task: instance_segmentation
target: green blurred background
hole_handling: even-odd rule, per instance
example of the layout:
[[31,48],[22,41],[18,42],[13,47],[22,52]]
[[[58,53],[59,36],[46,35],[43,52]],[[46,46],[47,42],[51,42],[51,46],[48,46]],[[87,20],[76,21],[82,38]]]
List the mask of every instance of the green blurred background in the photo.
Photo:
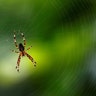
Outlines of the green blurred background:
[[[0,96],[96,96],[96,53],[95,49],[96,39],[96,2],[95,0],[0,0],[0,45],[1,43],[0,50]],[[20,33],[23,32],[26,38],[27,43],[26,48],[32,45],[32,49],[27,52],[37,61],[37,66],[35,69],[31,61],[26,57],[22,57],[20,64],[20,72],[18,73],[15,68],[18,57],[18,54],[10,52],[10,49],[16,49],[14,45],[13,38],[13,31],[16,30],[17,43],[23,42]]]

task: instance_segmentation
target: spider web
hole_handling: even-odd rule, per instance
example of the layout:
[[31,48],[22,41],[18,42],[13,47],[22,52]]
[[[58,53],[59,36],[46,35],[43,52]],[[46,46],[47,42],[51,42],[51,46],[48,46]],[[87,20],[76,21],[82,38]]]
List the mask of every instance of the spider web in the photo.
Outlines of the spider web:
[[[17,20],[17,23],[5,24],[6,25],[2,27],[0,38],[1,38],[1,44],[0,51],[1,49],[0,60],[1,61],[0,68],[1,72],[0,73],[0,77],[2,78],[0,84],[2,83],[3,86],[6,86],[6,82],[10,85],[15,83],[15,88],[14,88],[10,91],[9,89],[8,92],[7,96],[14,96],[14,91],[16,96],[26,95],[27,96],[55,96],[61,96],[65,95],[66,96],[70,96],[71,93],[73,95],[71,96],[76,96],[79,91],[81,92],[82,91],[77,89],[84,89],[80,87],[82,83],[80,84],[81,79],[84,71],[84,67],[83,66],[78,64],[78,60],[75,62],[74,54],[70,55],[70,56],[64,51],[65,53],[66,54],[61,56],[62,51],[60,54],[58,48],[62,49],[58,46],[59,44],[61,45],[65,44],[66,40],[59,32],[63,33],[64,35],[65,31],[67,34],[70,32],[69,28],[73,28],[71,32],[74,32],[72,35],[76,34],[75,33],[74,31],[75,31],[73,27],[76,25],[76,29],[82,28],[80,27],[77,28],[81,24],[77,24],[78,21],[80,23],[84,21],[86,22],[87,18],[86,16],[82,19],[78,18],[78,13],[82,18],[85,14],[81,12],[80,13],[76,11],[81,10],[83,8],[84,8],[86,0],[84,2],[79,0],[63,0],[47,0],[43,2],[40,0],[41,1],[37,1],[42,5],[37,8],[36,12],[33,12],[32,17],[26,21],[27,22],[23,21],[28,19],[22,19],[22,21]],[[19,30],[24,33],[28,45],[32,45],[30,44],[31,42],[33,46],[35,41],[39,46],[34,46],[36,49],[34,53],[35,53],[38,58],[37,60],[39,64],[36,70],[37,74],[32,71],[32,67],[29,63],[27,58],[22,58],[21,63],[21,68],[22,66],[21,73],[20,72],[19,76],[15,69],[15,67],[18,55],[14,53],[11,52],[10,49],[15,49],[14,43],[13,40],[13,31],[17,29],[16,33],[17,43],[23,42]],[[57,38],[56,42],[54,38],[55,38],[56,34],[60,34],[56,36],[59,37],[59,40]],[[64,40],[64,42],[61,42],[57,43],[58,40],[62,41]],[[69,61],[70,57],[74,60],[73,61]],[[65,28],[66,28],[67,25],[68,31],[66,32]],[[6,78],[11,79],[8,81],[6,81]],[[24,92],[27,94],[23,94],[24,90],[28,90]],[[16,83],[20,82],[20,85],[16,84]],[[77,41],[76,45],[78,43],[78,39],[76,39]],[[43,71],[40,70],[41,66]],[[85,9],[90,5],[85,5],[87,6]],[[74,16],[72,14],[76,13],[76,14]],[[42,59],[42,62],[38,61]],[[76,15],[77,14],[77,17],[74,17]],[[90,20],[87,21],[90,23]],[[61,36],[62,37],[64,38],[62,40]],[[4,91],[0,90],[1,91],[7,93]],[[20,95],[19,91],[20,92],[22,93]],[[79,7],[79,3],[81,4]],[[69,5],[71,6],[67,6],[67,4]],[[82,16],[79,14],[83,14]],[[58,45],[56,46],[58,47],[54,46],[54,45]],[[77,59],[79,58],[77,55]],[[26,63],[24,66],[24,62]],[[18,86],[20,87],[18,90]],[[54,13],[54,15],[51,14]],[[34,49],[35,48],[31,49],[34,50]],[[34,3],[33,4],[35,7]],[[64,48],[66,47],[65,45]],[[51,65],[52,67],[49,66]],[[77,87],[79,86],[80,88]]]

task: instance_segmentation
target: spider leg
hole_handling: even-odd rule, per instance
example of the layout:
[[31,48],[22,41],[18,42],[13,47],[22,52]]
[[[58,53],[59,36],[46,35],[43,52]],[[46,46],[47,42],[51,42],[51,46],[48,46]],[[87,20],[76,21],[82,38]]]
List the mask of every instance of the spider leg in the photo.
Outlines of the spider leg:
[[17,61],[17,65],[16,68],[19,73],[19,69],[21,57],[22,53],[20,53]]
[[32,46],[31,46],[27,48],[26,51],[31,49]]
[[21,35],[23,39],[24,43],[24,48],[26,46],[26,42],[25,37],[23,33],[21,33]]
[[16,39],[15,30],[14,33],[14,42],[17,49],[18,49],[18,47]]
[[9,49],[13,52],[18,53],[20,53],[18,51]]
[[36,65],[36,61],[34,61],[34,60],[29,54],[25,52],[25,54],[33,63],[35,67]]

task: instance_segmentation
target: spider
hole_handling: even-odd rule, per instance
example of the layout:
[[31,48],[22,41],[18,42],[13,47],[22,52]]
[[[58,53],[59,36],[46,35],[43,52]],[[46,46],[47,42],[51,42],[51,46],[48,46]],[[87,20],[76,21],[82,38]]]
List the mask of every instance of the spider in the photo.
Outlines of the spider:
[[32,46],[31,46],[25,50],[26,42],[25,38],[23,33],[21,33],[22,39],[23,37],[23,43],[24,41],[23,45],[22,43],[17,44],[16,39],[15,30],[14,33],[14,41],[15,47],[20,51],[12,50],[11,49],[12,52],[19,53],[18,60],[17,59],[17,64],[16,68],[19,73],[19,68],[20,64],[21,56],[24,57],[22,56],[27,56],[33,63],[35,67],[36,65],[36,61],[34,61],[33,57],[30,56],[26,51],[30,49]]

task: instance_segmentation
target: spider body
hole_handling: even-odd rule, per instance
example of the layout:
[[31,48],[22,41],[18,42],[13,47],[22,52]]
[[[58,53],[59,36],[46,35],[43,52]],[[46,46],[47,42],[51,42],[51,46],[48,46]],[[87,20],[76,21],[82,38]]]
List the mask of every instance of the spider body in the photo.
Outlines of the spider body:
[[17,45],[15,32],[14,35],[14,42],[17,49],[19,49],[19,52],[14,50],[12,50],[12,52],[19,53],[19,58],[18,56],[17,64],[16,68],[19,73],[19,69],[21,57],[22,55],[22,57],[26,55],[33,63],[35,67],[36,66],[36,62],[34,61],[33,57],[32,57],[25,51],[28,50],[33,46],[31,46],[25,50],[25,47],[26,43],[25,38],[23,33],[21,33],[21,35],[23,38],[24,44],[20,43]]
[[19,50],[21,53],[23,58],[24,55],[25,57],[24,51],[25,49],[22,43],[19,43]]

